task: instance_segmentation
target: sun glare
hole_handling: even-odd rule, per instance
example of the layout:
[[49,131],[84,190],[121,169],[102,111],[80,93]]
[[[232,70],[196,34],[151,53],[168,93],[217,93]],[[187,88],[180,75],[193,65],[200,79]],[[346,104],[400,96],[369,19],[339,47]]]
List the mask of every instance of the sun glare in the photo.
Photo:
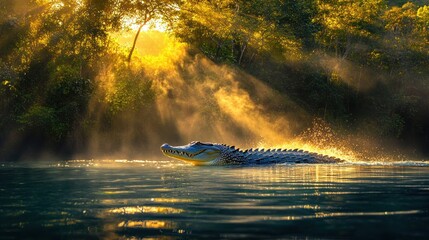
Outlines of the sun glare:
[[[153,62],[155,58],[163,58],[168,61],[165,57],[175,57],[170,52],[182,47],[177,46],[178,41],[167,32],[167,25],[160,20],[153,20],[142,26],[135,18],[127,18],[123,20],[123,30],[116,32],[110,33],[111,39],[118,44],[119,47],[122,48],[124,53],[128,54],[133,47],[135,41],[135,48],[133,54],[133,63],[137,64],[136,60],[145,58],[144,63]],[[147,58],[151,58],[149,62]]]
[[124,18],[122,22],[124,27],[132,31],[138,31],[138,30],[141,26],[141,31],[148,31],[153,30],[161,32],[165,32],[167,29],[167,27],[165,23],[160,20],[155,19],[155,20],[150,21],[142,26],[142,22],[141,24],[136,18]]

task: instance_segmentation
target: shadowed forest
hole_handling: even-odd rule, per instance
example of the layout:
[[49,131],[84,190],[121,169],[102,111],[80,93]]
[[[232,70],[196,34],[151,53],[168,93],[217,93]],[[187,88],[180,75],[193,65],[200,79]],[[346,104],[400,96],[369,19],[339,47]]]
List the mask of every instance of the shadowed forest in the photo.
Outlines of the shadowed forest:
[[347,0],[304,0],[298,1],[276,0],[150,0],[146,1],[136,0],[0,0],[0,160],[92,158],[145,158],[149,156],[160,157],[159,147],[162,143],[183,144],[195,140],[225,143],[242,147],[297,147],[361,159],[397,157],[428,159],[429,153],[429,6],[427,1]]

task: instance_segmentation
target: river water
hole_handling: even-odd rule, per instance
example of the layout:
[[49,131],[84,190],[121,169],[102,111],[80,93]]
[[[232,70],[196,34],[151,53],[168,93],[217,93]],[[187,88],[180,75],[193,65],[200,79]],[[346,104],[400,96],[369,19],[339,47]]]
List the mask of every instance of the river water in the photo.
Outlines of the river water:
[[360,164],[322,165],[280,165],[252,167],[197,167],[180,163],[173,160],[151,161],[71,161],[59,163],[50,162],[38,163],[0,163],[0,239],[199,239],[352,239],[429,239],[429,164],[382,164],[364,165]]

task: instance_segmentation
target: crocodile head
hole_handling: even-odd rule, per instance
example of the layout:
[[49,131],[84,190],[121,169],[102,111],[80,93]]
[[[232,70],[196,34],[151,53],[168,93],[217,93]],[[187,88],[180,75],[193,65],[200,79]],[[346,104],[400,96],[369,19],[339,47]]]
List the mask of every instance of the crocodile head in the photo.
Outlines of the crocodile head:
[[222,145],[209,143],[205,143],[194,141],[187,145],[181,146],[171,146],[167,144],[164,144],[160,147],[163,154],[169,157],[179,159],[184,161],[189,162],[195,165],[211,165],[215,162],[218,161],[221,156],[222,150]]

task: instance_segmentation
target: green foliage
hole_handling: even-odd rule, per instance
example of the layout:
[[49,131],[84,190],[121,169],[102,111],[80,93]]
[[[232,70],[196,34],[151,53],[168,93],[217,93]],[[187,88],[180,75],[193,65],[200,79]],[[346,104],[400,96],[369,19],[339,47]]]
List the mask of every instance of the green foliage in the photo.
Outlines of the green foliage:
[[418,8],[417,12],[417,16],[420,23],[421,24],[424,31],[427,31],[429,26],[429,6],[426,6],[426,5],[419,8]]
[[314,21],[322,26],[321,30],[316,33],[316,38],[319,43],[328,50],[334,51],[337,57],[341,57],[345,58],[353,50],[352,47],[354,42],[359,42],[361,39],[374,37],[373,32],[377,27],[377,19],[384,8],[384,4],[383,0],[361,0],[357,1],[353,0],[347,0],[343,1],[318,1],[317,5],[318,11],[317,15],[314,17]]
[[[165,22],[171,33],[216,62],[234,65],[253,75],[300,105],[313,116],[320,117],[346,128],[368,129],[376,135],[404,140],[417,139],[428,150],[429,128],[429,112],[427,105],[429,67],[429,6],[423,1],[343,0],[303,0],[299,1],[271,0],[266,1],[250,0],[129,1],[101,0],[64,1],[60,0],[0,0],[0,131],[2,135],[13,129],[20,129],[25,143],[35,139],[65,145],[71,134],[79,133],[81,127],[96,128],[91,124],[107,116],[113,119],[131,113],[140,113],[154,105],[157,95],[149,70],[129,64],[125,58],[132,55],[121,51],[111,39],[112,33],[131,28],[130,24],[141,27],[157,19]],[[88,114],[89,107],[99,107],[101,117]],[[6,141],[0,138],[0,146]]]
[[11,103],[18,93],[18,92],[15,86],[18,77],[16,73],[0,60],[0,132],[7,123],[11,121],[13,117],[13,111],[11,108]]
[[121,112],[128,111],[137,111],[141,110],[146,106],[153,103],[156,97],[156,93],[152,87],[152,82],[147,78],[142,70],[133,70],[128,67],[123,66],[115,71],[116,72],[115,79],[115,90],[111,96],[107,96],[107,100],[110,106],[110,110],[113,114],[117,114]]
[[285,4],[282,0],[280,6],[278,1],[229,1],[186,1],[180,7],[183,9],[174,27],[175,34],[184,40],[196,46],[209,57],[217,61],[228,62],[239,65],[247,65],[253,61],[257,56],[272,56],[279,60],[299,58],[299,50],[301,47],[301,42],[297,40],[292,32],[289,24],[285,18],[285,14],[281,11]]
[[53,137],[54,140],[58,140],[62,138],[64,134],[67,130],[66,124],[62,123],[59,119],[54,108],[47,107],[35,105],[28,109],[28,111],[24,114],[18,117],[18,121],[22,126],[21,131],[27,131],[41,133],[45,138],[49,138]]
[[[17,112],[17,121],[22,131],[35,132],[36,135],[41,135],[49,139],[56,141],[64,140],[73,129],[75,122],[81,119],[85,114],[86,108],[92,92],[93,87],[90,80],[81,78],[72,66],[64,65],[60,66],[56,66],[48,72],[50,78],[45,87],[46,89],[41,93],[29,92],[15,99],[21,102],[14,103],[21,105],[22,110]],[[26,102],[29,100],[33,102]],[[34,102],[35,99],[39,100]]]

